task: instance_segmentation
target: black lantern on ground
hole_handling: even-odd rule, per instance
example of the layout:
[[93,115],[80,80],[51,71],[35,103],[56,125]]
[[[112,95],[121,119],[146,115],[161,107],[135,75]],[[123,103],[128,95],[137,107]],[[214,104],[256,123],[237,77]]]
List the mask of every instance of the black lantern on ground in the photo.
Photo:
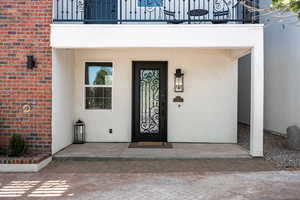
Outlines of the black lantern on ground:
[[85,123],[83,121],[79,120],[75,122],[74,127],[74,139],[73,143],[76,144],[81,144],[85,143]]
[[177,92],[183,92],[184,90],[184,74],[183,74],[181,69],[176,69],[176,73],[173,75],[175,75],[174,80],[174,91]]

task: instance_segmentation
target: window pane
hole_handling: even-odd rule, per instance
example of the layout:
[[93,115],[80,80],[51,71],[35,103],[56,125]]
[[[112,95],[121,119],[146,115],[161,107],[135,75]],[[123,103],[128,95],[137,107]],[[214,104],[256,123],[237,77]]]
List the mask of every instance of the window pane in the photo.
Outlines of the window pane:
[[162,0],[139,0],[138,5],[140,7],[162,7],[163,5],[163,4]]
[[110,87],[86,87],[86,109],[111,109],[112,106],[111,105],[112,97],[111,99],[112,92],[112,88]]
[[104,98],[104,109],[111,109],[111,98]]
[[112,63],[95,63],[91,64],[87,64],[86,69],[86,77],[85,84],[88,85],[112,85]]
[[111,88],[105,88],[104,87],[103,96],[109,98],[112,96],[111,91],[112,91]]

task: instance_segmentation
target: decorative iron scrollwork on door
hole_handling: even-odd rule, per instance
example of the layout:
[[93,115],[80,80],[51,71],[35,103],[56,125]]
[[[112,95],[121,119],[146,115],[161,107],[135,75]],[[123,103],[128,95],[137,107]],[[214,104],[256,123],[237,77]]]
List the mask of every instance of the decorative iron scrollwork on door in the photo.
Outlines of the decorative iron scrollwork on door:
[[141,70],[140,73],[140,131],[141,133],[150,134],[158,134],[159,132],[159,77],[159,70],[153,69],[154,70],[149,69],[151,70],[146,69],[148,70]]

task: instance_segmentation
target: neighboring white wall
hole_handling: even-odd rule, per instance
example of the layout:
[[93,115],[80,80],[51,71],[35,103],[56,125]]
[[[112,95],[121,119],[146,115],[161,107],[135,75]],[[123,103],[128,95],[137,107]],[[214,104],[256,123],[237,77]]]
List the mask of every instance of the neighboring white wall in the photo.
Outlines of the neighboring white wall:
[[[130,49],[79,49],[75,50],[75,61],[74,100],[75,119],[79,118],[85,121],[87,126],[87,141],[110,142],[127,142],[131,140],[131,103],[132,65],[132,60],[149,61],[157,60],[169,62],[168,71],[168,139],[172,142],[214,142],[235,143],[237,139],[237,61],[230,56],[226,50],[214,50],[191,48],[178,48],[174,49],[168,48],[132,48]],[[84,62],[95,62],[97,61],[113,61],[113,108],[111,111],[103,110],[84,110]],[[173,92],[174,71],[178,67],[182,68],[185,75],[185,90],[183,94]],[[174,97],[181,94],[185,100],[180,109],[177,104],[172,102]],[[108,129],[113,128],[113,133],[109,134]]]
[[[285,134],[288,126],[295,125],[300,126],[300,66],[299,68],[300,58],[299,54],[300,50],[300,27],[293,24],[285,23],[285,20],[279,20],[278,18],[264,17],[261,21],[267,23],[264,30],[264,40],[265,72],[264,105],[264,128],[267,130]],[[239,67],[239,96],[238,117],[239,121],[245,122],[250,111],[248,109],[249,100],[248,95],[244,92],[250,87],[248,79],[251,78],[245,75],[250,73],[248,68],[251,62],[251,56],[246,56],[240,59]],[[267,8],[271,4],[269,0],[265,1],[262,1],[262,7]]]
[[248,54],[248,55],[241,57],[238,62],[238,122],[241,122],[250,125],[250,121],[251,103],[251,54]]
[[[265,129],[281,133],[286,133],[287,126],[296,125],[300,126],[300,50],[300,27],[295,25],[296,24],[285,23],[285,19],[281,21],[277,18],[272,18],[268,17],[263,21],[271,20],[265,27],[265,35],[264,39],[265,43],[265,112],[264,125]],[[262,1],[268,4],[270,1]]]
[[52,123],[52,154],[53,154],[72,143],[72,123],[74,118],[73,111],[73,92],[74,74],[73,76],[74,68],[73,63],[74,59],[72,50],[63,50],[53,49],[52,60]]

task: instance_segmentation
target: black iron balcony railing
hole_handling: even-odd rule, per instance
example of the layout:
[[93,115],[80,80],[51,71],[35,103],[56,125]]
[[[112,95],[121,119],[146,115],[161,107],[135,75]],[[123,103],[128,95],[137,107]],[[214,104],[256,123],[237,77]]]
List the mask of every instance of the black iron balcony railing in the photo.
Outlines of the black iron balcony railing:
[[[186,24],[207,23],[211,23],[215,24],[220,23],[257,23],[257,13],[253,12],[250,12],[242,5],[241,0],[54,0],[54,4],[53,23],[83,23],[104,24],[141,23],[139,24],[152,23],[181,24],[188,23]],[[258,3],[258,0],[247,0],[247,4],[253,7],[257,7]]]

